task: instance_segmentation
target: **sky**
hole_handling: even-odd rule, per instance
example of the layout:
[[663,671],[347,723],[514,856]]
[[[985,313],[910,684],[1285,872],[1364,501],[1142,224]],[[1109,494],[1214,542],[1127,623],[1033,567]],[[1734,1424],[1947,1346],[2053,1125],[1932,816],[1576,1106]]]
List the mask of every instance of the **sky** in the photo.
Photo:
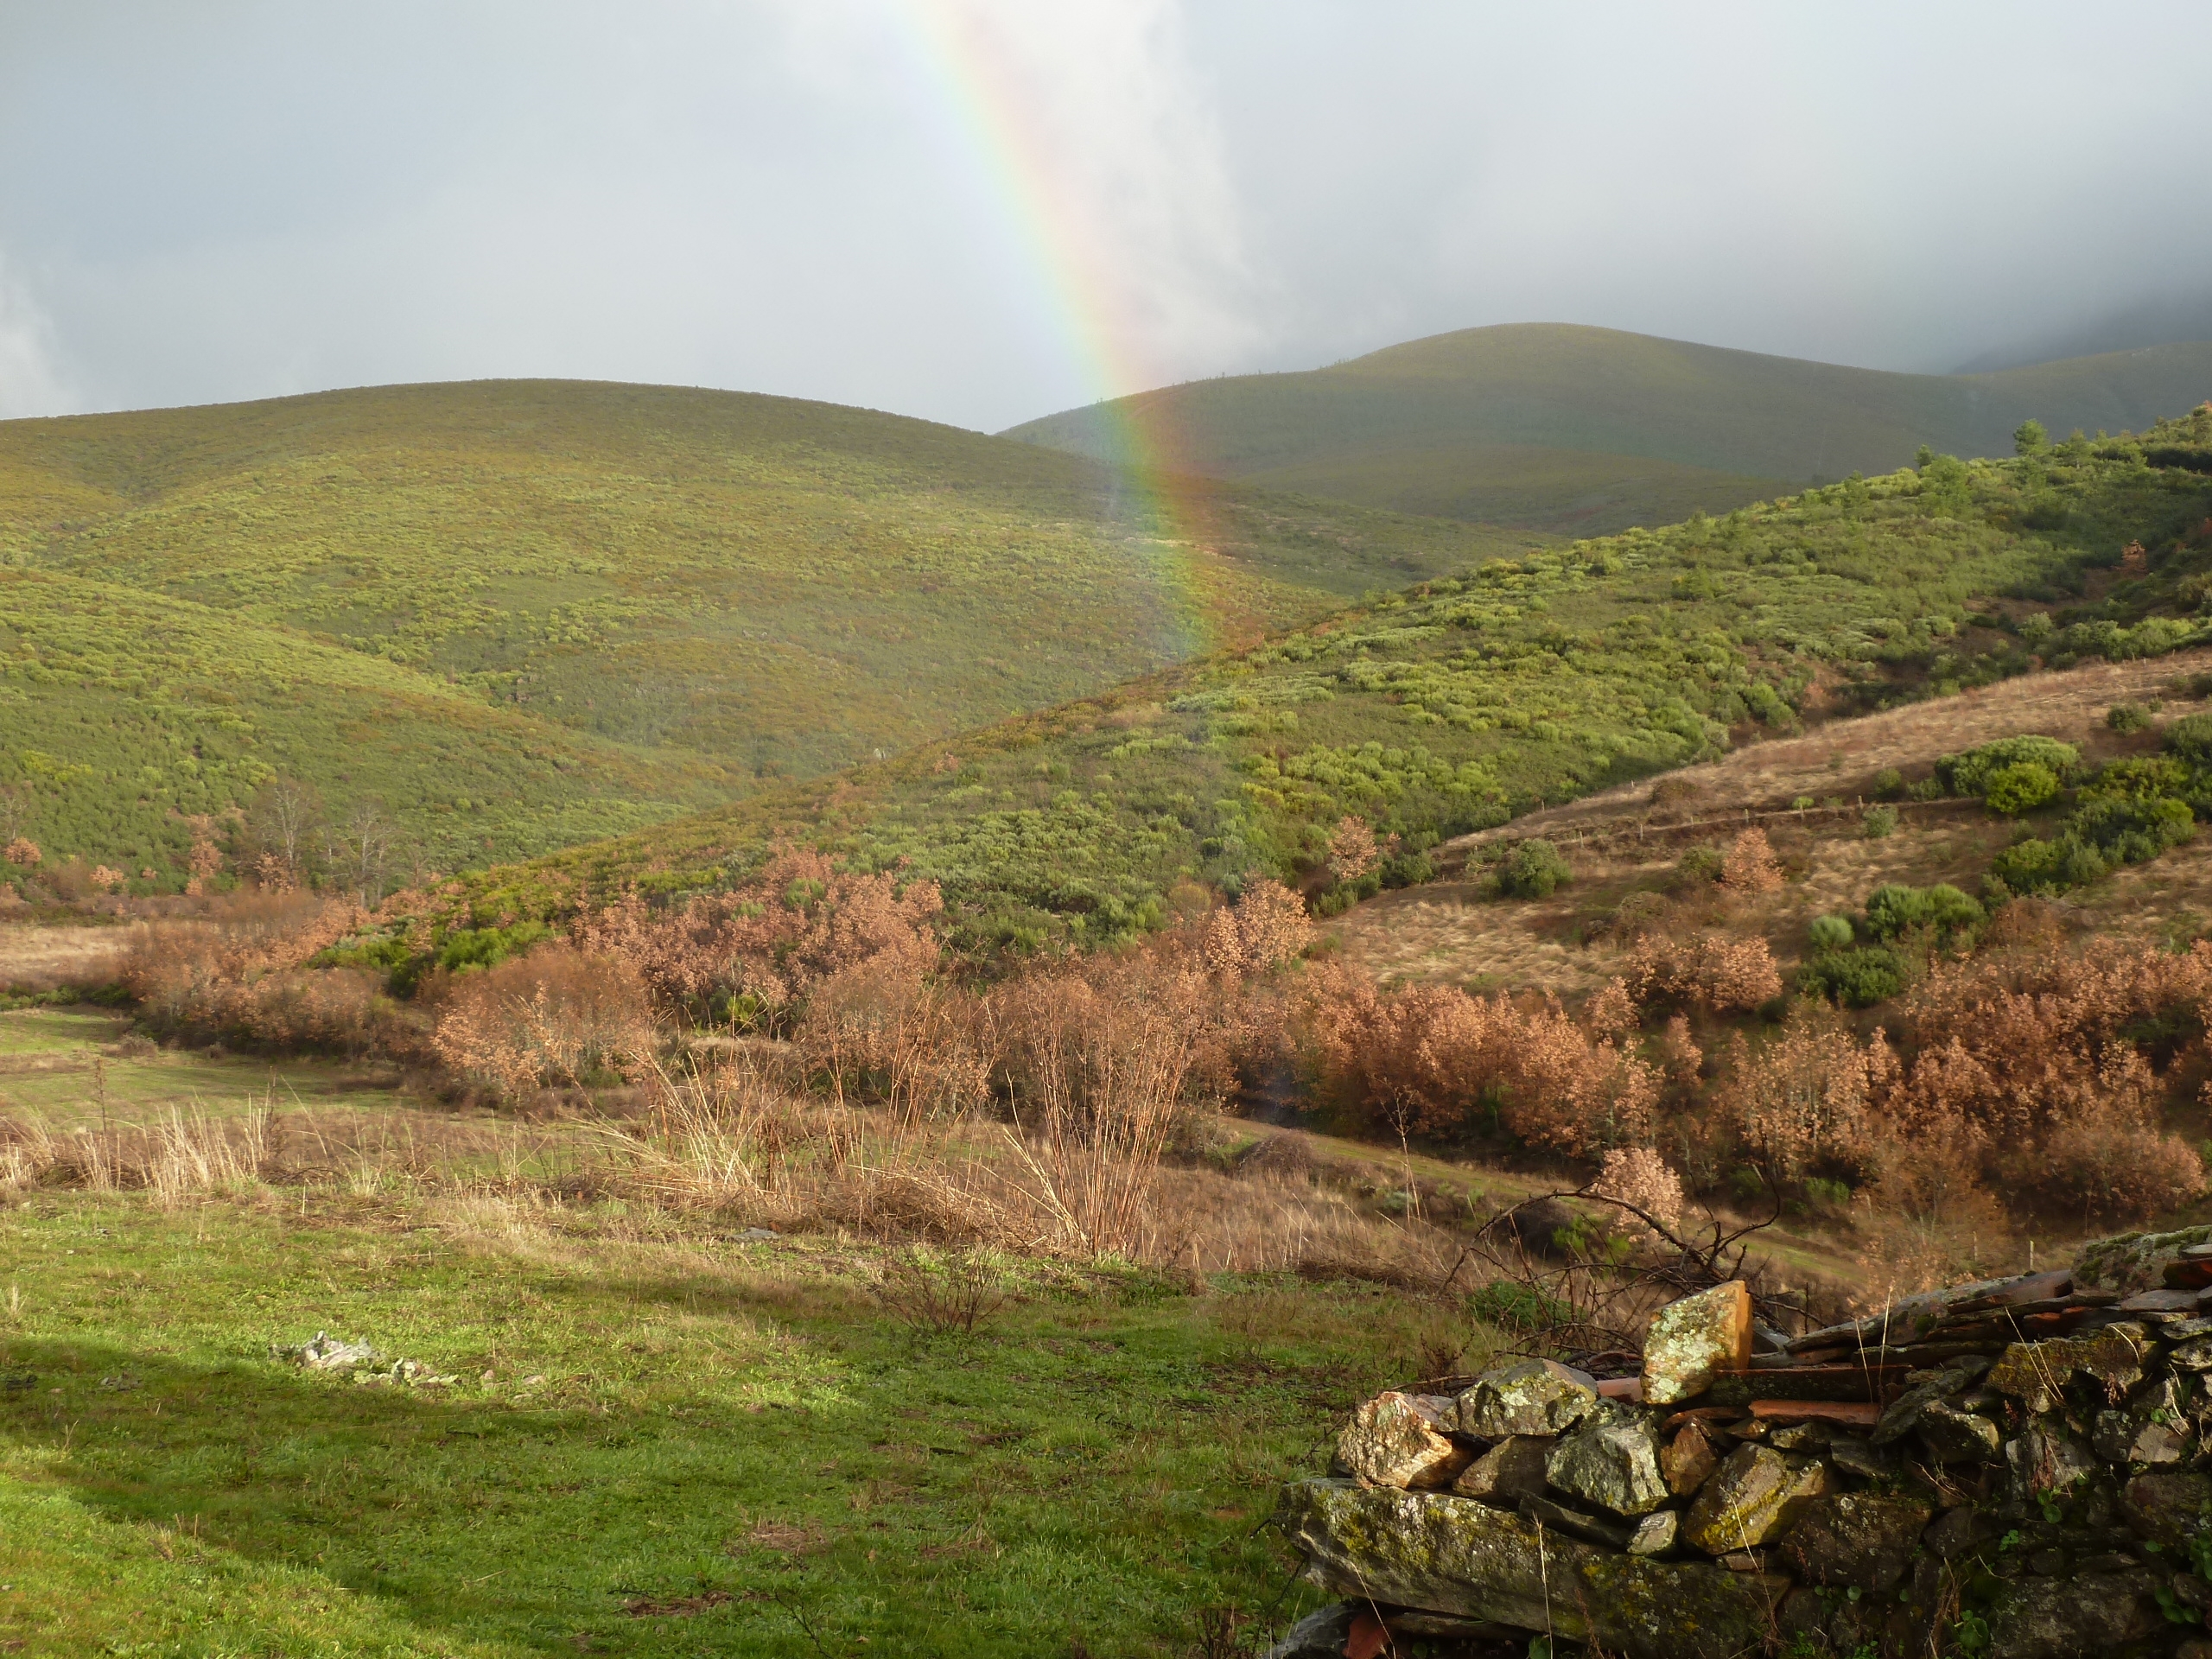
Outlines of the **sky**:
[[2202,4],[1489,4],[1403,0],[385,0],[373,6],[254,0],[0,0],[0,416],[221,402],[347,385],[506,376],[558,376],[702,385],[824,398],[992,430],[1101,397],[1217,374],[1308,367],[1454,327],[1528,321],[1577,321],[1872,367],[1931,371],[2027,357],[2121,319],[2212,317],[2212,149],[2201,137],[2212,9]]

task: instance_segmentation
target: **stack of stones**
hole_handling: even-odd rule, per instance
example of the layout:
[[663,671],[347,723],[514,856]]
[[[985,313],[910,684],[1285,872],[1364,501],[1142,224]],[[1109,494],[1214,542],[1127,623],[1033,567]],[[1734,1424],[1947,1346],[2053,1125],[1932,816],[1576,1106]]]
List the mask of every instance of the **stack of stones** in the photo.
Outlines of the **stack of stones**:
[[1305,1623],[1275,1650],[1281,1659],[1376,1651],[1416,1636],[1528,1645],[1533,1635],[1643,1659],[1705,1659],[1756,1653],[2212,1659],[2212,1227],[2090,1246],[2075,1269],[1932,1292],[1857,1322],[1786,1337],[1757,1324],[1745,1285],[1732,1282],[1669,1305],[1650,1323],[1641,1376],[1603,1378],[1539,1358],[1501,1364],[1457,1394],[1385,1393],[1361,1406],[1342,1433],[1333,1476],[1288,1488],[1281,1516],[1313,1580],[1346,1599]]

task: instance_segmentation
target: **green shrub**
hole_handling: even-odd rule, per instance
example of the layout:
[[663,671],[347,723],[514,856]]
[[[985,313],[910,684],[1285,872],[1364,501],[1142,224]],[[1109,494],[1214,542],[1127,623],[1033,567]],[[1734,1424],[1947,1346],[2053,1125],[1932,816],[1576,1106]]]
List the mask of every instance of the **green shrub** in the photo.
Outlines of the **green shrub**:
[[1901,772],[1893,766],[1878,771],[1872,781],[1872,791],[1878,799],[1893,800],[1904,794],[1905,781]]
[[1877,945],[1824,951],[1808,961],[1798,971],[1799,991],[1856,1008],[1870,1007],[1900,993],[1907,981],[1906,964],[1895,950],[1887,946]]
[[2069,820],[2068,833],[2097,848],[2109,865],[2141,863],[2193,837],[2194,815],[2185,802],[2168,798],[2104,798],[2088,802]]
[[1909,798],[1919,802],[1929,802],[1942,799],[1947,792],[1941,776],[1932,775],[1908,785],[1905,792]]
[[2016,765],[2030,764],[2044,767],[2056,780],[2063,779],[2079,763],[2079,753],[2074,747],[2046,736],[2028,734],[1998,740],[1939,762],[1937,771],[1955,794],[1984,796],[1994,774]]
[[1831,950],[1850,946],[1855,938],[1854,928],[1849,919],[1840,915],[1829,914],[1815,917],[1808,925],[1808,939],[1815,950]]
[[2116,733],[2129,734],[2147,728],[2152,724],[2151,713],[2139,703],[2123,702],[2113,705],[2107,711],[2106,722],[2109,729]]
[[462,930],[449,935],[435,956],[437,966],[455,972],[493,967],[553,936],[553,930],[542,921],[526,920],[507,928],[486,928]]
[[1897,809],[1887,805],[1876,805],[1867,809],[1862,817],[1861,826],[1864,836],[1870,839],[1884,839],[1895,833],[1899,819]]
[[1384,861],[1378,870],[1382,887],[1395,889],[1428,882],[1436,879],[1437,868],[1434,860],[1427,851],[1400,854]]
[[2098,849],[2068,832],[2048,841],[2031,837],[2016,842],[2001,851],[1993,862],[1992,876],[2012,893],[2050,896],[2090,883],[2104,876],[2109,867]]
[[1675,869],[1675,879],[1680,884],[1688,885],[1702,882],[1718,882],[1726,863],[1725,855],[1719,849],[1708,847],[1696,847],[1686,851],[1678,861]]
[[2164,734],[2164,747],[2195,765],[2212,764],[2212,713],[2183,716],[2167,727]]
[[1867,931],[1876,940],[1891,941],[1914,929],[1930,929],[1947,940],[1980,925],[1986,918],[1985,908],[1974,899],[1949,884],[1937,884],[1923,889],[1898,884],[1886,884],[1870,894],[1866,904]]
[[1571,880],[1571,872],[1565,859],[1552,843],[1538,837],[1518,842],[1500,865],[1499,878],[1501,893],[1517,898],[1541,898],[1549,895],[1555,888]]
[[2017,816],[2046,804],[2059,791],[2059,778],[2047,766],[2034,761],[2019,761],[1999,768],[1988,775],[1984,783],[1984,798],[1990,809],[2005,816]]

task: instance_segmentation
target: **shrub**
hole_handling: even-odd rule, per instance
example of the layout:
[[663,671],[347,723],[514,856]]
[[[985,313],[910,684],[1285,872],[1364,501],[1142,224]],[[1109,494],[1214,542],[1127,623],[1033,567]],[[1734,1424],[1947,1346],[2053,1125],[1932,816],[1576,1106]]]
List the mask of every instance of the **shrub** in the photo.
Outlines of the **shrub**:
[[1829,914],[1815,917],[1808,925],[1808,939],[1815,950],[1835,950],[1849,946],[1854,940],[1854,931],[1850,920],[1840,915]]
[[2052,896],[2102,878],[2109,867],[2098,849],[2068,833],[2048,841],[2031,837],[2016,842],[1999,852],[1993,861],[1991,876],[2012,893]]
[[1977,900],[1947,883],[1916,889],[1902,884],[1888,884],[1876,889],[1866,901],[1867,931],[1876,940],[1893,941],[1910,929],[1930,929],[1948,940],[1982,924],[1987,912]]
[[2048,766],[2035,761],[2019,761],[1997,769],[1986,778],[1983,795],[1990,809],[2005,816],[2017,816],[2045,804],[2059,791],[2059,779]]
[[2113,732],[2129,734],[2146,728],[2152,724],[2151,714],[2140,703],[2121,702],[2108,708],[2105,722]]
[[1876,805],[1867,809],[1862,817],[1862,832],[1867,839],[1885,839],[1896,831],[1899,819],[1897,809],[1887,805]]
[[1751,1011],[1782,994],[1781,976],[1764,938],[1733,939],[1714,933],[1682,939],[1645,937],[1624,962],[1622,976],[1631,995],[1641,1001],[1656,996],[1720,1012]]
[[1270,878],[1249,882],[1233,907],[1215,911],[1207,924],[1203,949],[1207,964],[1217,971],[1264,974],[1300,956],[1314,939],[1312,920],[1300,896]]
[[1375,869],[1379,861],[1378,848],[1370,827],[1363,820],[1349,814],[1342,817],[1329,836],[1328,868],[1339,883],[1352,883]]
[[1872,791],[1878,798],[1887,800],[1897,798],[1904,792],[1905,782],[1900,771],[1893,766],[1883,769],[1876,774],[1872,781]]
[[[1681,1179],[1654,1148],[1638,1147],[1615,1148],[1605,1154],[1600,1175],[1591,1189],[1594,1194],[1629,1205],[1669,1231],[1678,1230],[1686,1202]],[[1618,1230],[1643,1243],[1661,1243],[1659,1233],[1632,1211],[1618,1211]]]
[[2164,732],[2164,745],[2169,751],[2196,765],[2212,763],[2212,714],[2201,714],[2183,716],[2170,724]]
[[2046,736],[2031,734],[1998,740],[1938,763],[1938,772],[1955,793],[1973,796],[1985,795],[1993,775],[2006,768],[2023,764],[2038,766],[2051,774],[2055,785],[2079,764],[2079,752],[2071,746]]
[[1382,888],[1395,889],[1425,883],[1435,880],[1438,868],[1430,853],[1423,851],[1397,855],[1383,861],[1379,872]]
[[2185,802],[2167,798],[2105,798],[2090,801],[2076,812],[2068,824],[2068,835],[2097,848],[2108,864],[2139,864],[2193,837],[2195,816]]
[[550,944],[453,982],[429,1040],[435,1054],[456,1075],[504,1099],[515,1099],[539,1087],[557,1084],[581,1086],[609,1081],[650,1058],[655,1046],[645,982],[635,966],[618,957],[586,955],[563,942]]
[[1783,884],[1783,875],[1764,830],[1755,827],[1745,829],[1735,838],[1724,861],[1719,878],[1721,885],[1731,891],[1744,893],[1764,893],[1779,890]]
[[1571,871],[1566,861],[1552,843],[1536,837],[1518,842],[1501,863],[1498,880],[1501,892],[1512,897],[1539,898],[1548,896],[1555,888],[1571,880]]
[[1686,851],[1676,863],[1675,881],[1684,885],[1719,882],[1726,863],[1725,855],[1712,847],[1695,847]]
[[1834,1001],[1852,1008],[1867,1007],[1897,995],[1904,988],[1908,976],[1905,962],[1890,947],[1878,945],[1821,950],[1799,969],[1798,987],[1802,993]]

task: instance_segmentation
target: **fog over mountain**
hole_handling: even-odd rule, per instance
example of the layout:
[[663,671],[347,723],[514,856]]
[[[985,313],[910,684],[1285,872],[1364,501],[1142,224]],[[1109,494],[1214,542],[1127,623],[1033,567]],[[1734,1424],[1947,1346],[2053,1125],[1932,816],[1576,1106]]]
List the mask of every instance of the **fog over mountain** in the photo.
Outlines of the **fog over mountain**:
[[2192,6],[1866,5],[1850,16],[1730,4],[1573,10],[1261,0],[649,0],[614,10],[569,0],[415,0],[351,11],[236,0],[180,10],[137,0],[0,1],[0,416],[225,400],[359,383],[555,374],[741,387],[880,407],[991,429],[1107,393],[1223,372],[1307,366],[1441,330],[1520,320],[1582,322],[1866,366],[1936,371],[2205,330],[2205,305],[2171,297],[2212,251],[2212,162],[2197,130],[2212,13]]

